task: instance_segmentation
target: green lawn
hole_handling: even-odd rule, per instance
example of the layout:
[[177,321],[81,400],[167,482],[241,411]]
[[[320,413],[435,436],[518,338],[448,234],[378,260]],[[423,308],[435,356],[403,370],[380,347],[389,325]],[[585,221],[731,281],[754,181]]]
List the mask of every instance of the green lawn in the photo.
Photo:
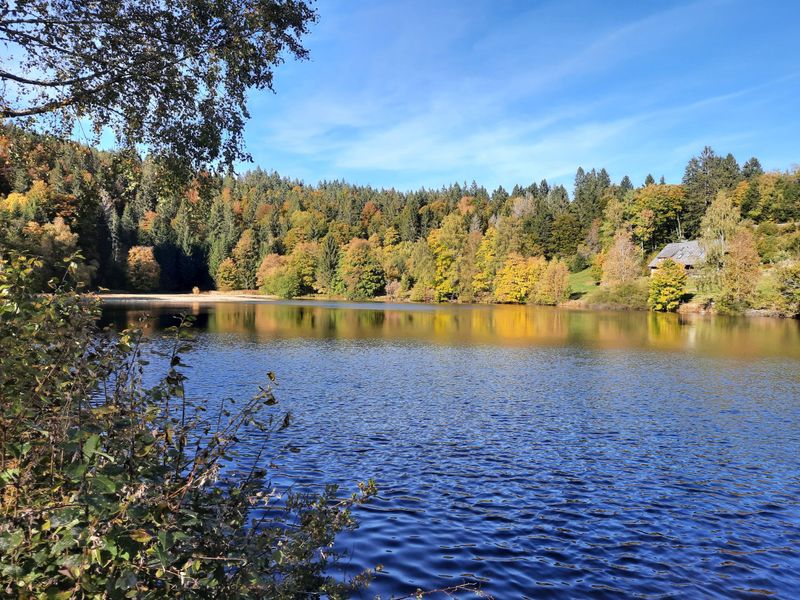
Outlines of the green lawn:
[[590,291],[597,288],[590,272],[591,268],[588,268],[576,273],[571,273],[569,277],[569,281],[571,296],[573,299],[582,297]]

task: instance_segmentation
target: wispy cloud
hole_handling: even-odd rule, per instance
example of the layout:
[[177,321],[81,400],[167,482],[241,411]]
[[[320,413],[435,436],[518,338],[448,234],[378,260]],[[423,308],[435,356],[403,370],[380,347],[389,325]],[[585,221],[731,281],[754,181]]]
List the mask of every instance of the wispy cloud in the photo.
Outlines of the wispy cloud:
[[415,7],[371,3],[360,11],[347,4],[339,5],[351,18],[336,15],[320,36],[317,57],[313,65],[292,65],[287,101],[279,87],[278,102],[258,103],[276,109],[253,121],[248,138],[258,160],[314,178],[346,177],[371,184],[437,185],[474,177],[488,184],[523,182],[540,177],[568,181],[577,165],[610,167],[636,175],[644,172],[643,159],[660,160],[665,169],[677,170],[671,155],[702,138],[705,142],[737,140],[719,119],[723,114],[742,116],[754,96],[768,95],[778,86],[798,86],[795,77],[778,66],[753,81],[729,71],[729,61],[716,73],[707,72],[715,56],[702,55],[691,63],[685,61],[703,45],[709,22],[733,28],[722,16],[743,7],[718,0],[673,5],[654,13],[638,8],[625,18],[569,19],[586,5],[547,2],[530,10],[517,10],[518,20],[496,27],[481,20],[493,18],[488,5],[436,5],[426,19],[410,18]]

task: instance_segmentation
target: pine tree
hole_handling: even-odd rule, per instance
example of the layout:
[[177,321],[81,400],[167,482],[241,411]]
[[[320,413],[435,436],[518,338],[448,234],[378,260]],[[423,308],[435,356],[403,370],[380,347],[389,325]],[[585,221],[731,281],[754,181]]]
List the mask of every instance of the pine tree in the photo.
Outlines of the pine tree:
[[742,170],[742,175],[745,179],[750,180],[763,174],[764,172],[759,160],[755,157],[752,157],[743,165]]
[[340,255],[340,250],[335,238],[330,232],[323,239],[321,244],[316,267],[316,280],[315,285],[318,291],[324,293],[329,294],[333,293]]

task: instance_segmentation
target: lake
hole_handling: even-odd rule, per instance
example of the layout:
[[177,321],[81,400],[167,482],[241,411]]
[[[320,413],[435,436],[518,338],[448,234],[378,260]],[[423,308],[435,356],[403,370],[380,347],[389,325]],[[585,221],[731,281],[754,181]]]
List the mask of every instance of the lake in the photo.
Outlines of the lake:
[[454,306],[284,302],[200,305],[106,304],[103,320],[125,327],[147,313],[146,327],[151,333],[174,323],[171,316],[183,309],[196,315],[197,346],[185,360],[190,364],[188,394],[197,398],[250,397],[271,370],[277,374],[280,405],[294,413],[296,423],[285,433],[301,451],[281,459],[276,483],[312,487],[334,482],[351,492],[356,482],[373,476],[379,487],[379,497],[355,513],[362,526],[337,542],[351,552],[348,573],[381,564],[384,570],[361,596],[401,594],[474,580],[496,598],[642,597],[649,598],[795,596],[800,588],[800,322],[787,320],[717,318],[639,313],[587,312],[523,306]]

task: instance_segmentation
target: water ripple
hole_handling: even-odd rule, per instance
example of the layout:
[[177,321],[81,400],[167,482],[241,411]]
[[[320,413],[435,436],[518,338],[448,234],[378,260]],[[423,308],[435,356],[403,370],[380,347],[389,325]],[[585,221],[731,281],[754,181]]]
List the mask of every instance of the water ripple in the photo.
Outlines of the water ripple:
[[200,348],[185,360],[192,365],[189,393],[198,398],[249,395],[268,370],[278,372],[281,404],[295,414],[295,424],[285,435],[301,452],[282,457],[277,481],[310,488],[326,483],[339,483],[348,491],[359,478],[375,477],[381,493],[372,503],[357,510],[361,529],[338,539],[339,546],[352,552],[348,573],[382,564],[383,570],[363,597],[388,596],[475,580],[497,598],[580,598],[796,597],[800,584],[800,388],[796,358],[773,356],[743,360],[623,347],[602,350],[585,345],[539,346],[446,345],[407,340],[253,336],[222,331],[200,333]]

